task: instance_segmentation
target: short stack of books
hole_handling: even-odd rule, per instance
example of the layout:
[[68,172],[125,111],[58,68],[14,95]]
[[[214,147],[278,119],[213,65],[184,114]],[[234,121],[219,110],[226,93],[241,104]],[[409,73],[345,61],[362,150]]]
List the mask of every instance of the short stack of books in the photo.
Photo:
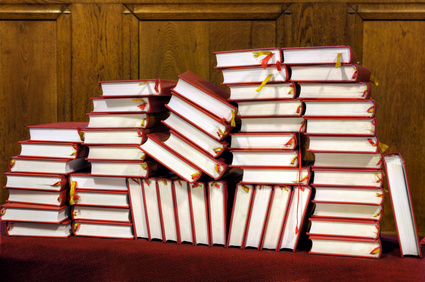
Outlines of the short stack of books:
[[227,245],[243,248],[272,249],[277,251],[281,249],[296,249],[312,189],[308,186],[310,174],[308,167],[302,167],[302,159],[300,147],[300,133],[304,131],[303,104],[296,97],[296,84],[287,82],[290,75],[284,63],[280,48],[259,49],[216,52],[217,66],[223,73],[223,84],[230,88],[229,100],[237,103],[238,109],[236,116],[241,122],[240,132],[231,134],[230,150],[233,157],[231,166],[243,168],[242,180],[236,188]]
[[311,226],[307,234],[312,241],[312,248],[310,253],[373,257],[379,257],[381,253],[379,222],[382,216],[382,206],[384,197],[382,168],[383,162],[376,133],[375,102],[370,99],[370,71],[366,68],[355,64],[355,55],[349,46],[328,46],[330,47],[282,48],[284,60],[291,72],[290,80],[298,85],[299,97],[305,106],[303,117],[307,120],[305,134],[310,139],[306,150],[314,155],[313,180],[311,184],[315,189],[315,195],[312,201],[316,207],[310,219]]
[[[175,174],[175,176],[144,179],[141,184],[144,192],[146,216],[150,231],[149,239],[153,238],[160,239],[164,241],[171,240],[178,243],[185,242],[210,245],[216,244],[225,245],[227,217],[227,186],[233,180],[224,181],[224,175],[228,175],[228,160],[226,156],[228,143],[225,141],[235,124],[236,107],[227,101],[228,93],[198,75],[189,71],[180,75],[177,84],[172,90],[171,100],[165,105],[170,111],[170,115],[163,122],[169,129],[169,133],[154,133],[148,134],[147,141],[139,147],[148,155],[162,164]],[[221,210],[217,211],[214,207],[219,206]],[[230,173],[237,180],[237,175]],[[210,228],[210,222],[215,226]]]
[[30,140],[18,142],[22,145],[20,155],[10,158],[9,171],[6,175],[8,180],[5,188],[9,190],[9,197],[6,204],[1,207],[2,220],[7,222],[7,234],[11,236],[32,236],[66,238],[71,235],[70,207],[68,205],[68,175],[74,172],[86,168],[88,164],[85,159],[87,151],[86,147],[82,145],[81,132],[87,125],[87,123],[73,122],[61,122],[55,123],[29,126]]
[[[76,236],[110,237],[121,238],[134,238],[133,219],[130,188],[133,181],[140,182],[140,178],[147,178],[160,171],[162,167],[158,162],[149,159],[139,146],[146,141],[146,135],[151,132],[160,132],[166,129],[160,121],[168,115],[168,111],[164,105],[169,101],[171,88],[176,85],[174,81],[154,79],[132,81],[116,81],[100,82],[102,93],[101,97],[92,98],[93,104],[93,111],[89,113],[89,124],[84,130],[84,144],[88,147],[89,151],[87,159],[91,165],[91,173],[75,174],[70,177],[70,204],[72,205],[73,231]],[[136,236],[147,238],[147,232],[142,228]]]

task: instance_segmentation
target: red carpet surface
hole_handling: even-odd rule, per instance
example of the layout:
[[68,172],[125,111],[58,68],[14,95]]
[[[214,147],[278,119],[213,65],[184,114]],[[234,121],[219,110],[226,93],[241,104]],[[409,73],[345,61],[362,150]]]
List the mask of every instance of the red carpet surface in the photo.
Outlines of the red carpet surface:
[[[377,281],[425,281],[425,260],[414,257],[401,257],[396,236],[382,235],[383,253],[381,259],[376,259],[314,255],[308,255],[309,244],[305,242],[297,252],[283,251],[279,252],[269,251],[259,251],[252,249],[241,250],[236,248],[193,246],[189,244],[178,245],[172,242],[163,243],[158,241],[152,242],[143,239],[131,240],[72,237],[65,239],[35,238],[27,237],[6,237],[3,224],[1,224],[0,267],[0,276],[2,281],[50,281],[55,280],[72,281],[137,281],[141,280],[182,281],[261,281],[330,281],[334,280]],[[425,249],[422,245],[422,252],[425,253]]]

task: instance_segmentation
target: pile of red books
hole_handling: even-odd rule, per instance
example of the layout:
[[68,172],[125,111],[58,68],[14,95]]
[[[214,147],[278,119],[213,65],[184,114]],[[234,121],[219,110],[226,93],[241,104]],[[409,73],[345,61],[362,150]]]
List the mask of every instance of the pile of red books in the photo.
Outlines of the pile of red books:
[[303,110],[303,103],[296,98],[296,84],[288,81],[290,74],[287,67],[284,63],[280,48],[260,49],[216,52],[217,66],[223,73],[223,84],[230,88],[229,100],[238,104],[238,110],[236,116],[241,122],[240,132],[231,134],[230,150],[233,157],[231,166],[243,168],[242,180],[238,183],[235,195],[227,245],[244,248],[271,249],[275,250],[286,249],[295,250],[300,236],[312,189],[308,186],[310,175],[310,169],[302,164],[300,135],[306,126],[302,116]]
[[[84,143],[89,149],[87,159],[91,166],[91,172],[70,175],[70,205],[72,205],[73,233],[77,236],[112,237],[133,239],[135,235],[133,227],[132,197],[131,193],[133,181],[140,182],[140,178],[147,178],[161,170],[162,166],[157,162],[151,159],[138,147],[146,141],[146,135],[151,132],[160,132],[166,130],[160,121],[168,115],[165,105],[169,100],[171,88],[175,86],[175,81],[171,81],[156,79],[147,79],[149,80],[100,82],[102,93],[101,97],[92,98],[93,104],[93,111],[88,113],[89,119],[88,125],[84,130]],[[147,238],[147,231],[139,230],[140,236]]]
[[9,158],[9,172],[5,173],[7,177],[7,183],[5,187],[9,192],[8,202],[1,207],[2,221],[7,221],[7,234],[11,236],[28,236],[68,238],[71,234],[70,208],[67,201],[68,187],[68,178],[69,174],[85,168],[89,165],[85,159],[87,152],[86,148],[82,143],[82,131],[88,123],[72,122],[61,122],[57,123],[29,126],[30,140],[18,142],[22,145],[20,155]]

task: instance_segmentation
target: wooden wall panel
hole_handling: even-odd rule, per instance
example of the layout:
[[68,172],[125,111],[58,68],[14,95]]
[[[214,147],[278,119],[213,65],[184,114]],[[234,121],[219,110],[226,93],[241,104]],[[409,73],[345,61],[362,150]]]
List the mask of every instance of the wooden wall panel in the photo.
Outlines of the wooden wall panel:
[[[406,161],[406,169],[412,195],[412,201],[419,230],[423,235],[424,231],[425,214],[423,203],[425,196],[425,181],[423,175],[425,168],[425,132],[424,128],[425,122],[425,117],[424,113],[425,103],[423,92],[425,88],[425,82],[423,78],[425,71],[425,55],[419,46],[425,46],[425,39],[423,35],[425,31],[425,22],[421,21],[364,21],[363,53],[363,64],[370,69],[379,82],[379,86],[373,87],[372,96],[376,101],[377,107],[378,134],[381,142],[390,146],[387,153],[400,152]],[[392,213],[391,205],[388,193],[384,208],[385,215],[382,221],[382,231],[387,232],[394,232],[395,228]]]
[[123,6],[119,4],[102,5],[98,4],[89,5],[75,4],[70,7],[72,19],[72,114],[72,121],[89,121],[85,114],[92,110],[92,104],[90,97],[100,96],[101,90],[97,81],[122,79],[123,67],[123,38],[122,34],[123,12]]
[[[0,145],[0,172],[8,171],[7,163],[10,156],[19,154],[20,148],[18,141],[25,140],[30,137],[26,126],[57,121],[57,80],[56,35],[56,23],[52,21],[0,21],[0,128],[1,132]],[[0,188],[0,203],[7,199],[6,191]],[[1,173],[1,186],[5,185],[5,177]]]

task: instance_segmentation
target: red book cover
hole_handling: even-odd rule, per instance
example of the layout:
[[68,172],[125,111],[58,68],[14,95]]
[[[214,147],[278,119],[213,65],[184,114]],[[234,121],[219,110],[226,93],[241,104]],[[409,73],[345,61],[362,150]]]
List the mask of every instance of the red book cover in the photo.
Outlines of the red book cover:
[[[144,152],[166,167],[178,175],[182,178],[190,183],[196,182],[202,176],[202,171],[194,167],[186,161],[182,159],[166,146],[163,144],[163,140],[167,139],[169,136],[169,134],[161,133],[154,133],[148,135],[149,140],[144,144],[140,147]],[[188,177],[188,176],[183,175],[179,169],[179,166],[181,162],[186,164],[192,168],[195,172]],[[150,141],[161,149],[160,155],[156,155],[159,153],[153,150],[151,152],[148,147],[150,145]],[[169,155],[173,159],[159,157],[163,154]],[[178,163],[173,164],[172,161],[176,161]],[[172,166],[175,165],[175,167]]]
[[189,101],[177,94],[176,95],[173,91],[173,95],[179,99],[184,103],[186,103],[187,108],[191,110],[187,111],[193,111],[204,115],[208,118],[223,126],[223,129],[218,128],[216,132],[209,132],[205,129],[200,126],[197,122],[197,120],[191,120],[187,117],[183,115],[187,114],[187,112],[178,112],[177,109],[173,108],[172,103],[174,96],[166,106],[169,110],[176,114],[183,119],[215,139],[221,141],[226,138],[231,131],[232,131],[233,127],[223,119],[218,118],[197,105]]
[[[58,191],[60,191],[66,189],[68,181],[68,178],[63,174],[52,174],[42,173],[20,172],[15,172],[13,173],[9,172],[5,172],[4,175],[12,177],[17,176],[24,177],[33,177],[48,178],[52,178],[52,179],[47,185],[51,187],[58,187]],[[32,185],[25,187],[5,186],[4,188],[15,188],[24,189],[32,189],[36,190],[37,188],[33,187],[32,188]],[[51,191],[51,189],[44,189],[40,188],[39,190],[42,190]],[[59,178],[59,181],[56,180]]]
[[[313,241],[313,245],[309,252],[311,254],[333,255],[342,256],[359,257],[376,258],[380,258],[382,254],[382,246],[380,238],[375,240],[371,239],[347,238],[340,237],[318,236],[309,236],[309,239]],[[332,246],[338,248],[338,242],[360,242],[369,243],[370,246],[368,251],[363,254],[355,254],[354,251],[339,252],[321,251],[316,251],[314,247],[315,243],[315,240],[330,241],[330,243],[335,242]]]
[[[409,204],[409,206],[404,208],[410,209],[411,219],[413,225],[414,233],[415,238],[418,243],[418,253],[419,257],[422,257],[422,253],[420,243],[419,245],[419,240],[414,211],[412,204],[412,200],[410,190],[406,169],[405,162],[403,158],[400,153],[396,153],[392,154],[388,154],[384,155],[384,163],[388,185],[388,189],[390,193],[391,204],[392,206],[394,217],[397,233],[399,243],[401,252],[401,256],[404,257],[405,253],[402,248],[402,239],[407,239],[406,233],[400,234],[399,225],[405,224],[397,220],[397,217],[400,217],[400,215],[395,213],[401,209],[399,207],[396,211],[394,203],[395,191],[396,187],[391,187],[390,178],[389,164],[390,158],[394,157],[398,158],[401,163],[401,167],[403,172],[405,184],[405,190],[407,201]],[[410,219],[404,218],[401,219],[408,221]],[[403,193],[402,191],[399,192]],[[394,191],[391,190],[394,189]]]
[[[306,117],[337,118],[374,118],[376,111],[376,105],[375,100],[367,99],[369,100],[347,99],[343,100],[345,101],[331,100],[322,99],[320,100],[303,100],[305,111],[303,117],[308,118]],[[358,112],[354,113],[354,112],[350,115],[339,114],[332,109],[334,107],[340,107],[345,104],[347,108],[351,105],[354,105],[351,108],[357,107],[362,104],[364,105],[364,112]],[[313,114],[309,113],[309,106],[313,107],[313,105],[322,104],[322,102],[324,106],[327,102],[329,106],[323,107],[323,111],[319,114]]]
[[[169,100],[169,96],[151,96],[147,95],[143,96],[130,95],[126,96],[125,95],[111,96],[106,96],[102,95],[98,97],[93,97],[89,98],[93,101],[94,107],[93,112],[100,112],[95,108],[96,103],[104,101],[107,106],[109,101],[113,102],[117,100],[127,100],[131,101],[135,104],[137,104],[138,111],[135,112],[142,113],[157,113],[166,111],[164,106]],[[110,112],[117,112],[117,110],[111,108]]]
[[[89,116],[109,116],[113,118],[114,118],[115,115],[117,118],[122,118],[122,116],[140,115],[142,116],[140,120],[140,126],[136,127],[129,127],[131,128],[135,128],[146,129],[160,126],[161,124],[161,120],[162,120],[168,117],[168,112],[160,113],[151,113],[129,112],[91,112],[86,114]],[[90,125],[92,123],[88,123],[90,127],[87,128],[119,128],[117,129],[126,128],[130,128],[126,126],[118,126],[116,127],[112,126],[98,127]]]
[[[312,173],[314,176],[311,186],[316,187],[357,187],[364,187],[379,188],[383,186],[383,174],[382,170],[358,169],[351,169],[329,168],[312,168]],[[335,179],[335,181],[328,181],[329,177],[329,172]],[[360,181],[360,177],[365,177],[365,181]],[[323,174],[319,180],[319,174]],[[342,179],[344,181],[339,181]]]
[[[232,150],[231,148],[230,152],[232,153],[233,157],[232,163],[229,165],[230,167],[253,168],[291,168],[298,167],[299,159],[299,152],[296,150],[265,149],[246,149]],[[255,155],[257,155],[257,161],[253,160],[250,164],[244,164],[244,162],[254,158]],[[275,156],[275,160],[271,160],[273,154],[281,155],[279,158]],[[266,158],[270,159],[265,162],[260,161]],[[245,161],[244,158],[244,153],[245,155]]]
[[[353,64],[356,63],[356,55],[355,53],[350,46],[342,45],[337,45],[333,46],[318,46],[296,47],[291,47],[281,48],[283,59],[283,63],[288,64],[297,64],[293,62],[289,62],[285,61],[285,53],[292,51],[320,51],[320,49],[331,49],[329,50],[336,49],[346,49],[349,56],[348,56],[347,60],[344,61],[344,63],[349,63]],[[333,63],[333,61],[326,61],[318,62],[320,61],[316,61],[311,63],[312,64],[326,64]]]
[[125,226],[132,227],[133,225],[132,223],[128,222],[123,222],[101,221],[89,220],[77,219],[79,220],[74,220],[72,224],[72,231],[75,236],[82,237],[88,237],[107,238],[128,239],[134,239],[134,231],[132,236],[126,236],[112,235],[107,232],[103,232],[103,234],[102,235],[98,234],[83,234],[79,233],[80,227],[80,226],[85,224],[109,226]]
[[[90,132],[100,132],[98,133],[105,132],[103,133],[110,132],[116,133],[121,132],[133,132],[135,136],[139,137],[137,138],[138,142],[133,143],[129,143],[127,144],[139,145],[143,144],[146,140],[147,138],[147,134],[151,133],[164,131],[167,129],[164,125],[160,127],[146,129],[138,128],[86,128],[84,131],[85,133]],[[96,142],[96,143],[91,142],[87,142],[87,139],[84,143],[84,145],[95,145],[106,144],[110,145],[112,144],[116,145],[118,143],[114,141],[112,142],[111,142],[107,140],[103,143]]]
[[[279,63],[275,65],[267,65],[266,68],[261,68],[254,66],[245,66],[231,67],[222,69],[224,79],[222,84],[224,85],[245,84],[243,83],[259,84],[264,85],[267,83],[276,82],[283,83],[289,80],[290,73],[289,68],[285,65]],[[227,78],[232,76],[231,73],[236,71],[245,73],[245,77],[238,80]],[[255,73],[255,75],[252,74]]]
[[[214,56],[216,54],[217,64],[216,68],[222,69],[238,65],[263,67],[271,64],[282,63],[282,57],[281,50],[276,47],[270,47],[268,48],[242,49],[243,50],[231,50],[214,52]],[[231,57],[235,63],[226,63],[225,59]],[[241,61],[241,54],[243,59]],[[223,57],[224,61],[221,58]]]
[[79,131],[84,129],[89,124],[86,122],[59,122],[55,123],[43,124],[27,126],[29,128],[37,128],[56,129],[75,129]]
[[[57,122],[55,123],[43,124],[27,126],[30,132],[31,140],[54,141],[64,141],[81,142],[84,140],[82,132],[89,124],[86,122]],[[64,129],[68,135],[62,136]],[[53,135],[57,130],[58,132],[57,136]],[[69,131],[73,131],[77,134],[73,134]]]
[[[302,64],[304,65],[297,65],[287,66],[290,70],[291,76],[289,81],[300,82],[325,82],[323,81],[330,82],[370,82],[370,74],[371,76],[370,70],[366,67],[354,64],[342,64],[339,68],[335,68],[335,64],[311,65]],[[322,68],[321,72],[328,74],[330,70],[339,69],[341,68],[341,72],[345,72],[342,69],[345,68],[354,69],[352,76],[332,79],[322,79],[318,74],[314,75],[311,70],[308,78],[298,78],[298,72],[306,68],[317,68],[315,69]]]
[[[367,224],[375,227],[376,231],[373,233],[373,237],[364,236],[358,235],[360,236],[342,235],[334,235],[330,233],[324,234],[314,233],[310,230],[306,233],[307,235],[312,236],[319,236],[338,237],[353,238],[357,238],[374,239],[374,240],[378,239],[380,234],[380,230],[381,230],[379,221],[371,220],[367,220],[344,218],[334,218],[316,217],[312,217],[308,219],[313,222],[315,221],[318,222],[329,222],[344,223]],[[330,231],[332,230],[327,230]]]
[[[315,100],[329,100],[331,99],[339,101],[340,100],[367,100],[371,97],[371,93],[372,89],[369,82],[359,81],[361,82],[354,82],[350,83],[342,82],[329,83],[325,82],[297,82],[297,86],[299,87],[299,93],[298,98],[302,99]],[[338,94],[325,94],[321,97],[317,96],[318,95],[313,96],[309,96],[303,93],[303,87],[310,87],[315,85],[323,87],[338,86],[358,85],[359,86],[364,85],[364,89],[360,96],[354,95],[355,96],[346,94],[349,97],[344,97],[344,95],[340,93]],[[357,96],[359,98],[353,98]]]
[[197,163],[198,158],[194,155],[186,155],[181,152],[182,149],[179,145],[174,148],[170,147],[167,142],[169,139],[162,141],[164,145],[168,147],[172,151],[182,159],[186,160],[187,162],[203,171],[204,173],[208,175],[212,178],[216,180],[220,178],[227,170],[228,166],[225,162],[225,159],[221,158],[214,158],[209,155],[185,138],[176,132],[170,130],[170,137],[174,136],[184,144],[185,144],[189,147],[194,149],[198,153],[206,157],[212,163],[214,163],[214,167],[215,173],[210,167],[202,166]]
[[[153,161],[129,160],[120,160],[100,159],[86,159],[92,166],[92,171],[91,175],[96,176],[105,176],[128,177],[134,177],[147,178],[161,170],[163,167],[158,163]],[[145,171],[145,175],[142,176],[138,175],[125,174],[121,175],[122,174],[104,173],[106,174],[96,172],[93,167],[96,163],[111,164],[111,165],[116,164],[126,164],[129,166],[136,164],[140,165]],[[100,172],[102,169],[100,167]],[[118,173],[118,168],[116,170]],[[122,168],[125,170],[125,167]]]
[[[130,208],[128,207],[123,208],[119,207],[101,206],[83,205],[75,205],[71,206],[71,219],[73,220],[77,220],[98,221],[107,221],[121,223],[131,223],[131,215]],[[93,208],[99,210],[97,211],[116,210],[116,211],[123,210],[128,210],[129,218],[125,220],[113,219],[103,220],[90,218],[90,217],[94,216],[92,212],[88,212],[86,213],[90,215],[86,215],[88,218],[85,218],[85,216],[78,213],[79,211],[81,214],[81,210],[84,210],[85,208],[88,209]]]
[[[63,211],[64,211],[65,217],[67,213],[66,210],[68,210],[68,206],[59,206],[41,205],[37,204],[19,203],[6,203],[1,206],[1,210],[0,214],[3,218],[3,216],[7,211],[7,209],[28,209],[29,211],[46,210],[51,211],[55,211],[59,213]],[[12,221],[24,221],[26,222],[30,220],[9,220]],[[59,223],[63,221],[63,219],[56,222],[54,223]],[[36,221],[39,222],[46,222],[44,221]],[[8,221],[10,221],[7,219],[3,219]]]
[[341,168],[354,169],[382,169],[383,165],[383,156],[379,149],[377,153],[371,152],[348,152],[326,151],[318,151],[306,149],[310,152],[314,154],[315,158],[312,168],[320,168],[324,169],[329,168],[329,169],[334,168],[343,169]]
[[49,204],[46,202],[33,202],[30,200],[27,201],[23,200],[16,201],[10,200],[10,195],[8,200],[6,200],[6,202],[11,203],[20,203],[33,204],[37,204],[61,207],[61,206],[65,206],[67,202],[67,190],[57,191],[43,191],[35,189],[30,189],[14,188],[4,187],[4,188],[9,190],[9,193],[13,193],[12,189],[13,190],[17,190],[32,191],[36,193],[39,191],[44,194],[45,193],[49,193],[50,195],[57,196],[57,202],[53,204]]
[[[376,122],[376,118],[347,118],[331,117],[333,118],[325,117],[316,117],[312,118],[308,117],[305,117],[306,124],[305,133],[306,136],[348,136],[357,136],[372,137],[376,136],[377,126]],[[370,128],[359,128],[361,129],[351,127],[346,129],[323,129],[323,131],[318,131],[319,129],[315,128],[319,125],[316,125],[314,130],[311,128],[313,124],[316,124],[317,122],[328,123],[328,127],[333,125],[330,123],[341,122],[347,123],[350,122],[359,122],[370,123]],[[312,125],[309,127],[309,123]],[[321,128],[324,128],[323,124]]]
[[[99,83],[102,87],[105,96],[105,90],[104,86],[109,86],[112,84],[118,85],[118,88],[122,88],[125,85],[131,85],[133,84],[142,88],[148,86],[153,85],[152,91],[144,91],[138,89],[134,91],[129,91],[133,94],[130,95],[149,95],[166,96],[170,96],[170,90],[176,85],[176,81],[160,79],[146,79],[142,80],[127,80],[105,81],[99,81]],[[120,94],[118,90],[116,95]],[[112,94],[108,94],[108,96],[110,95]]]
[[[83,158],[74,159],[72,158],[54,158],[38,157],[16,156],[11,157],[8,165],[9,167],[9,172],[15,173],[16,172],[26,172],[30,173],[32,172],[39,173],[43,173],[45,172],[53,175],[56,171],[60,174],[68,174],[73,172],[84,168],[88,166],[88,165]],[[25,166],[22,168],[17,168],[16,162],[19,162],[20,160],[25,161],[37,161],[45,163],[54,162],[60,165],[65,164],[66,166],[65,168],[61,167],[57,168],[58,167],[43,168],[39,171],[37,167],[27,171],[29,166]],[[68,172],[65,171],[68,170]]]
[[[333,202],[322,201],[312,200],[311,202],[317,204],[314,212],[311,216],[311,218],[321,217],[330,218],[348,218],[361,220],[368,219],[379,221],[382,219],[383,213],[383,208],[382,204],[362,203],[340,202],[337,203]],[[320,212],[317,206],[322,204],[330,206],[334,206],[336,208],[331,209],[330,212],[334,214],[334,215],[325,215]],[[357,215],[353,214],[353,216],[343,215],[350,207],[348,206],[357,207],[356,213],[364,213],[364,215]],[[344,210],[338,210],[338,207],[344,208]],[[324,212],[327,212],[329,214],[329,211],[325,209]],[[369,212],[373,209],[373,214]],[[368,218],[369,215],[372,218]]]
[[[74,150],[70,155],[69,153],[69,158],[77,158],[86,156],[87,152],[86,147],[82,146],[81,143],[69,142],[64,142],[46,141],[42,141],[26,140],[24,141],[18,141],[18,143],[25,146],[26,145],[39,145],[43,146],[44,145],[51,146],[51,148],[54,148],[55,146],[59,146],[63,145],[72,146]],[[40,155],[38,156],[34,156],[25,154],[21,156],[38,157],[47,157],[45,156]],[[46,156],[49,157],[54,157],[52,156]],[[21,153],[22,155],[22,150]]]
[[27,225],[28,224],[33,224],[31,223],[38,225],[49,226],[52,224],[60,225],[67,226],[65,225],[69,225],[73,222],[69,219],[66,219],[61,222],[57,223],[45,222],[32,222],[28,221],[24,222],[16,221],[10,221],[6,222],[6,235],[8,236],[21,237],[33,237],[54,238],[68,238],[71,236],[71,232],[67,235],[66,235],[65,231],[63,236],[44,235],[26,234],[11,234],[10,232],[12,231],[16,224],[22,225],[21,224]]
[[[70,198],[73,198],[74,202],[73,205],[89,205],[85,203],[81,203],[82,201],[81,197],[81,193],[89,193],[94,195],[98,195],[98,200],[94,203],[90,203],[89,206],[106,207],[128,208],[130,207],[129,202],[126,203],[128,204],[122,205],[118,205],[109,203],[102,198],[100,194],[102,194],[106,193],[112,195],[124,195],[128,197],[129,193],[126,191],[119,191],[95,190],[83,188],[76,188],[70,190]],[[70,205],[72,205],[71,202]]]
[[[302,185],[309,185],[310,181],[312,175],[310,167],[301,167],[301,175],[299,175],[300,168],[275,167],[271,168],[257,167],[252,167],[246,168],[242,167],[243,172],[243,177],[240,183],[243,184],[247,184],[255,182],[258,184],[265,184],[288,185],[297,185],[298,181]],[[284,177],[280,175],[275,178],[285,178],[283,179],[276,180],[272,174],[272,173],[276,173],[280,174],[281,173],[290,173],[290,176]]]
[[[273,95],[273,97],[267,97],[261,96],[261,89],[260,91],[256,91],[259,96],[254,97],[250,98],[237,98],[231,95],[228,101],[240,102],[253,101],[272,101],[291,100],[296,99],[297,95],[297,88],[295,83],[293,82],[285,82],[287,83],[275,82],[272,81],[267,83],[268,86],[272,87],[273,85],[277,87],[282,85],[283,84],[287,85],[291,88],[290,89],[287,94],[287,96],[278,98]],[[254,86],[258,88],[261,84],[255,85],[248,83],[231,83],[233,84],[228,84],[226,85],[230,88],[230,92],[232,93],[233,89],[249,87],[250,88]]]
[[[260,137],[267,136],[273,137],[282,136],[288,136],[288,141],[283,144],[281,149],[284,150],[294,150],[298,145],[298,141],[297,134],[295,133],[290,133],[270,132],[266,133],[260,132],[239,132],[235,133],[231,133],[230,135],[233,140],[232,136],[239,137],[246,137],[251,136],[256,137],[256,136]],[[240,147],[234,148],[236,147],[232,147],[232,143],[231,142],[231,147],[230,149],[235,151],[238,150],[251,150],[255,148],[248,147],[244,148]],[[277,149],[275,148],[267,148],[267,144],[265,144],[263,149]]]

